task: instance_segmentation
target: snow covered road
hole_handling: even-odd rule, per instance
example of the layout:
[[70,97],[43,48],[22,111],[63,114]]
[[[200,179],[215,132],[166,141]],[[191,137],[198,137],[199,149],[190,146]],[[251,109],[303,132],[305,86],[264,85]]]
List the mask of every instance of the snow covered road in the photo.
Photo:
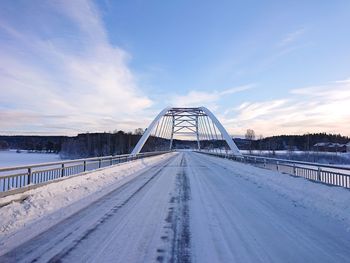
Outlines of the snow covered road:
[[[348,190],[309,182],[301,178],[295,178],[243,164],[202,154],[187,152],[180,152],[165,160],[161,160],[130,180],[66,219],[32,239],[13,249],[0,257],[0,262],[242,262],[350,262],[350,257],[350,194]],[[332,200],[323,197],[331,197],[336,199]]]
[[[350,233],[345,224],[325,215],[298,202],[281,192],[277,192],[268,185],[263,185],[256,178],[252,178],[247,174],[260,170],[264,178],[263,172],[272,172],[249,166],[213,157],[194,155],[189,155],[189,173],[191,180],[191,214],[192,254],[195,262],[350,262]],[[294,180],[299,179],[276,173],[272,174]],[[302,180],[301,182],[316,187],[313,183]]]

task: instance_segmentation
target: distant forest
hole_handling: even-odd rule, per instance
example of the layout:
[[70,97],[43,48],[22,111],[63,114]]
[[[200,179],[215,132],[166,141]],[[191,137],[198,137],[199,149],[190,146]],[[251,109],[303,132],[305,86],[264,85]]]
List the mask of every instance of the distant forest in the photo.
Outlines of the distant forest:
[[[64,158],[79,158],[130,153],[141,136],[142,130],[138,129],[133,133],[126,133],[122,131],[111,133],[84,133],[73,137],[61,136],[0,136],[0,150],[13,149],[18,149],[32,151],[55,153],[59,153]],[[349,137],[336,134],[317,133],[313,134],[295,135],[284,135],[255,139],[254,133],[250,132],[245,139],[237,138],[233,138],[239,149],[250,150],[300,150],[305,151],[312,150],[314,144],[322,142],[328,142],[344,144],[350,141]],[[142,151],[167,150],[169,146],[169,140],[155,137],[150,137]],[[174,140],[174,148],[194,148],[197,146],[195,141]],[[222,141],[201,142],[201,148],[212,148],[223,147],[225,143]]]
[[[25,150],[32,152],[36,152],[59,153],[62,158],[79,158],[100,156],[124,154],[130,153],[140,138],[143,131],[138,129],[133,133],[126,133],[123,131],[119,131],[112,133],[89,133],[79,134],[73,137],[63,136],[0,136],[0,150],[14,149]],[[169,140],[155,137],[150,137],[142,149],[143,152],[150,151],[154,151],[169,150]],[[197,142],[174,140],[173,144],[175,148],[194,148]]]
[[13,149],[19,149],[24,150],[41,152],[43,151],[51,153],[58,153],[61,151],[61,147],[63,142],[67,137],[63,136],[28,136],[24,135],[6,136],[0,136],[0,150]]
[[[314,146],[316,143],[325,142],[344,144],[348,143],[350,140],[349,136],[343,136],[339,134],[314,133],[313,134],[295,135],[283,135],[268,137],[250,141],[252,149],[257,150],[294,150],[309,151],[314,150]],[[247,144],[241,148],[249,149],[249,143],[245,143]]]
[[[72,158],[87,157],[100,156],[124,154],[130,153],[143,134],[139,132],[131,133],[126,133],[122,131],[119,131],[115,133],[92,133],[80,134],[75,137],[69,137],[64,140],[62,144],[62,148],[60,154],[63,158]],[[167,139],[151,136],[142,148],[142,152],[155,151],[160,151],[169,150],[170,141]],[[173,148],[195,148],[197,144],[195,141],[173,140]]]

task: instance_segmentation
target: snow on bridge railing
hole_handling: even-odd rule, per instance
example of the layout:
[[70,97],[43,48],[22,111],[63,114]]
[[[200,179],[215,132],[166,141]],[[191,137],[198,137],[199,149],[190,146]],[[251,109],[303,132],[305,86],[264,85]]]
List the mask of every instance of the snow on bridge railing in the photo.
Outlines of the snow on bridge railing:
[[226,153],[214,152],[200,151],[200,153],[204,153],[221,157],[237,161],[244,163],[252,164],[252,165],[289,174],[295,176],[303,177],[309,180],[319,182],[330,185],[341,186],[341,187],[350,188],[350,167],[345,167],[334,165],[330,165],[317,163],[297,161],[282,159],[249,155],[236,156]]
[[0,168],[0,197],[15,193],[17,189],[26,188],[30,189],[31,186],[42,184],[58,179],[70,176],[75,175],[105,167],[138,159],[163,154],[170,151],[158,151],[156,152],[148,152],[131,155],[131,154],[97,157],[56,162],[45,163],[30,165],[10,167]]

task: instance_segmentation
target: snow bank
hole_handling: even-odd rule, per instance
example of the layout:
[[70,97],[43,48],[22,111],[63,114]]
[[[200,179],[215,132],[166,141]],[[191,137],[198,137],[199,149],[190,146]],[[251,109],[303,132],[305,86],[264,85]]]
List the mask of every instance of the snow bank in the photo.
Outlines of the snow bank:
[[336,219],[344,222],[348,227],[348,231],[350,231],[350,193],[349,189],[312,182],[300,177],[295,177],[277,172],[264,169],[216,157],[209,156],[205,155],[209,158],[216,158],[216,162],[222,165],[231,167],[235,169],[237,175],[247,179],[261,186],[266,187],[277,193],[282,197],[290,199],[293,202],[308,208],[309,209],[315,209]]
[[169,153],[163,155],[151,157],[117,165],[83,175],[73,177],[28,191],[24,193],[8,196],[0,199],[0,239],[5,237],[18,230],[28,226],[33,222],[42,219],[40,222],[36,222],[32,228],[41,230],[46,229],[51,226],[106,194],[125,182],[133,178],[151,166],[169,158],[176,153]]

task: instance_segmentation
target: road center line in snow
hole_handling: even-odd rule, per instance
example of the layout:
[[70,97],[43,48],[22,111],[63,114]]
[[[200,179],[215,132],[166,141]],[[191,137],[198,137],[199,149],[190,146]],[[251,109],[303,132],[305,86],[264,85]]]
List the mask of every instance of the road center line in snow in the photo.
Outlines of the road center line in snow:
[[187,166],[187,162],[185,154],[181,154],[181,158],[176,175],[176,182],[175,190],[169,201],[170,207],[169,206],[167,216],[165,220],[167,224],[165,227],[165,232],[161,239],[165,242],[169,242],[168,246],[170,246],[170,251],[166,251],[163,249],[158,248],[157,250],[158,254],[157,259],[158,262],[163,262],[165,261],[174,263],[176,262],[187,263],[191,262],[190,248],[189,205],[188,203],[190,198],[190,188],[189,179],[185,169]]

